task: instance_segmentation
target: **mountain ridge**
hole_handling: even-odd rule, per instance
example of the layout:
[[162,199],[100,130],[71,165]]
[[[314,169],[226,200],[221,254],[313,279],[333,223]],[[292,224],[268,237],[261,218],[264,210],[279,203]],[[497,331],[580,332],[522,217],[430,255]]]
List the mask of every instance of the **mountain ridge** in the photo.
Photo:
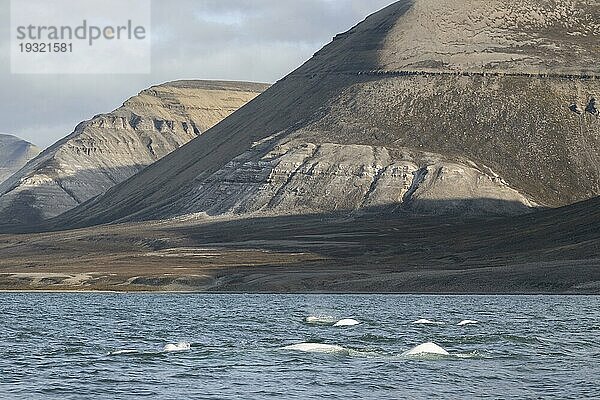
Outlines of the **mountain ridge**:
[[31,143],[12,135],[4,134],[0,133],[0,184],[20,169],[31,159],[37,156],[42,151],[37,146]]
[[[600,8],[594,1],[569,2],[573,17],[557,1],[526,1],[524,23],[517,23],[522,6],[512,1],[475,1],[467,14],[459,1],[414,0],[394,3],[336,38],[296,70],[216,127],[134,178],[57,220],[58,227],[122,221],[169,218],[198,214],[257,213],[272,214],[356,210],[369,203],[368,196],[378,193],[377,205],[401,206],[401,211],[468,214],[525,213],[536,207],[558,207],[600,195],[600,121],[598,112],[587,111],[600,92],[600,82],[595,77],[599,51],[597,24]],[[425,179],[434,179],[406,197],[406,187],[412,187],[426,169]],[[538,8],[554,16],[549,21],[535,22]],[[495,209],[499,199],[518,206],[502,210]],[[429,209],[429,204],[451,204],[450,209]],[[423,25],[440,29],[419,36]],[[427,57],[414,58],[415,50],[422,48]],[[567,57],[576,48],[584,56],[577,58]],[[495,24],[483,23],[491,11]],[[331,149],[326,155],[309,149]],[[533,59],[536,69],[523,67]],[[489,205],[481,204],[481,199],[490,199]],[[210,210],[224,202],[230,205]],[[370,156],[378,152],[384,159]]]
[[18,208],[20,214],[28,216],[29,222],[37,222],[60,214],[107,190],[114,185],[123,181],[210,128],[260,93],[268,85],[251,83],[216,81],[188,81],[171,82],[154,86],[125,101],[121,107],[110,113],[96,115],[91,119],[78,124],[73,133],[57,142],[32,161],[17,175],[0,185],[0,213],[7,218],[18,218],[13,211]]

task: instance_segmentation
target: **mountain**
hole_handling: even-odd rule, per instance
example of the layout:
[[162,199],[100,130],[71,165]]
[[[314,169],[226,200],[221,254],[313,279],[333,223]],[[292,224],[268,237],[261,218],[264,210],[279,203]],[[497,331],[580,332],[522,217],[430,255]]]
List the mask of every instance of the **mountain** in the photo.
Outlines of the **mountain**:
[[362,209],[460,215],[518,214],[540,207],[558,207],[600,195],[600,121],[596,99],[600,94],[600,28],[600,4],[595,0],[565,1],[462,0],[401,0],[372,15],[319,51],[314,57],[222,123],[124,183],[56,220],[56,226],[71,227],[109,222],[158,219],[204,214],[253,214],[271,215],[321,213]]
[[1,183],[24,166],[27,162],[38,155],[41,150],[36,146],[28,142],[11,135],[0,134],[0,183]]
[[269,87],[263,84],[232,82],[178,81],[153,87],[126,101],[123,106],[110,113],[99,115],[78,125],[73,133],[47,149],[18,173],[0,185],[0,220],[35,223],[58,215],[122,182],[209,129]]

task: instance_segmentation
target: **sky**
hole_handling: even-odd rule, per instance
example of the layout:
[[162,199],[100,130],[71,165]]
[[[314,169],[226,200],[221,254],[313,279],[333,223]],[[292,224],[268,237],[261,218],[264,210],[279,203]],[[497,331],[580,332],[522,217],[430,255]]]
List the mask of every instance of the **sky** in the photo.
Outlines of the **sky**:
[[392,0],[152,0],[152,72],[148,74],[103,74],[93,75],[61,74],[45,75],[11,74],[10,61],[10,0],[0,0],[0,132],[16,135],[41,147],[46,147],[72,132],[77,124],[98,114],[109,112],[119,107],[126,99],[153,85],[180,79],[208,79],[249,81],[273,83],[295,69],[331,40],[336,34],[347,30],[372,13],[390,4]]

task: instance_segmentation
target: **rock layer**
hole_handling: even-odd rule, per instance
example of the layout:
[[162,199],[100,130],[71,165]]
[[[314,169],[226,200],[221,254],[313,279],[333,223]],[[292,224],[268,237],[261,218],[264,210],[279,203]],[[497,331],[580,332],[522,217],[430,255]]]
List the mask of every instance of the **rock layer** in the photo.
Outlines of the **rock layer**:
[[402,0],[371,16],[318,52],[313,58],[215,128],[113,190],[56,221],[57,226],[75,226],[126,220],[162,219],[196,213],[305,213],[379,207],[420,211],[497,214],[527,211],[530,206],[560,206],[600,195],[600,120],[594,100],[600,93],[598,70],[600,4],[591,0],[560,2],[550,0],[508,1],[464,1]]
[[74,207],[122,182],[209,129],[262,92],[268,86],[261,84],[225,82],[180,81],[153,87],[126,101],[122,107],[108,114],[99,115],[79,125],[72,134],[51,147],[30,163],[24,169],[0,186],[0,217],[8,221],[13,220],[34,222],[56,216]]
[[28,142],[11,135],[0,134],[0,183],[1,183],[24,166],[27,162],[38,155],[41,150],[36,146]]
[[298,214],[358,209],[375,207],[392,211],[400,209],[431,213],[498,214],[522,213],[535,205],[492,173],[468,160],[450,160],[435,154],[422,153],[408,149],[361,145],[344,145],[333,143],[314,143],[293,140],[277,143],[274,147],[270,141],[258,143],[249,150],[230,162],[169,208],[184,214],[203,212],[212,215],[231,213],[236,214],[261,213],[278,214]]

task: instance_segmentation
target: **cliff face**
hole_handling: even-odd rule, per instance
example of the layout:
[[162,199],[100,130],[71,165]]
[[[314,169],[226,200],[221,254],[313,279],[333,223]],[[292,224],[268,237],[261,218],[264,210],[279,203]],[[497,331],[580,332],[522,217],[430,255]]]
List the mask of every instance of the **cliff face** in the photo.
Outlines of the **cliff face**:
[[28,164],[26,168],[0,185],[0,216],[6,221],[13,220],[31,222],[56,216],[103,192],[123,181],[205,132],[262,92],[268,86],[260,84],[224,82],[180,81],[153,87],[126,101],[122,107],[109,114],[99,115],[79,125],[72,134],[54,145]]
[[298,214],[376,208],[390,212],[402,210],[431,213],[492,214],[509,214],[525,212],[536,205],[510,186],[490,170],[465,159],[457,158],[452,160],[437,154],[421,152],[408,148],[317,142],[298,137],[282,141],[272,137],[269,141],[255,144],[251,149],[230,162],[196,186],[181,199],[168,205],[160,211],[164,216],[202,212],[212,215],[260,213],[275,214]]
[[24,166],[27,162],[38,155],[41,151],[37,146],[11,135],[0,134],[0,183],[1,183]]
[[323,48],[312,59],[216,127],[128,181],[57,221],[57,225],[73,226],[124,220],[167,218],[197,213],[221,214],[257,212],[267,214],[324,212],[368,208],[421,212],[471,214],[523,213],[537,206],[561,206],[600,195],[600,121],[595,99],[600,96],[599,64],[600,6],[596,1],[462,1],[402,0],[371,16]]

